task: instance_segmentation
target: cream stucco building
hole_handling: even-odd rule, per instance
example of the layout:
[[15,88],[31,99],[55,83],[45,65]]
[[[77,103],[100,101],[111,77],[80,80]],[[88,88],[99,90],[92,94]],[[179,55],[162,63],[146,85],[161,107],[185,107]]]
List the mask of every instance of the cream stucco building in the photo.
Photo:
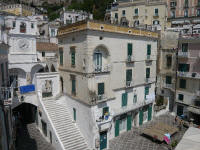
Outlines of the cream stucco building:
[[158,35],[156,32],[112,25],[90,21],[85,22],[80,22],[60,28],[58,32],[59,50],[59,68],[61,79],[61,90],[65,96],[65,102],[66,102],[72,117],[77,125],[90,148],[94,148],[103,149],[109,146],[109,140],[122,133],[129,130],[134,126],[138,126],[152,119],[153,107],[155,96],[156,68],[157,52],[157,43]]
[[156,28],[158,30],[164,30],[167,25],[166,21],[167,17],[167,4],[165,0],[119,0],[117,6],[116,4],[109,10],[111,23],[119,24],[123,25],[127,25],[131,27],[135,27],[144,26],[142,27],[148,26],[152,26]]

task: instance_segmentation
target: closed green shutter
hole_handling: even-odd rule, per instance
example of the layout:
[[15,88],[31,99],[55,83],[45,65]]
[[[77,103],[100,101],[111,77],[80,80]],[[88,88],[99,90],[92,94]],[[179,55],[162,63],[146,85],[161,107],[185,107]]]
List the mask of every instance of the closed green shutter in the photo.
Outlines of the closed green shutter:
[[143,123],[143,110],[140,110],[139,115],[139,125],[142,125]]
[[122,96],[122,107],[125,106],[127,106],[127,100],[128,96],[127,93],[123,93]]
[[131,130],[132,122],[132,116],[131,115],[127,115],[127,131],[130,130]]
[[103,95],[104,93],[104,83],[98,83],[98,95]]
[[151,45],[149,43],[147,46],[147,55],[151,55]]
[[128,56],[132,56],[132,43],[128,43]]
[[146,68],[146,78],[150,78],[150,68]]
[[119,136],[119,124],[120,120],[116,120],[115,123],[115,137]]
[[63,52],[64,51],[60,50],[60,65],[63,65]]
[[149,95],[149,87],[147,87],[149,86],[145,87],[145,98],[146,100],[146,96]]
[[72,93],[75,94],[76,92],[76,80],[74,79],[72,79]]
[[148,109],[148,121],[150,121],[152,117],[152,106],[149,106]]
[[132,81],[132,70],[130,69],[128,70],[126,70],[126,81]]
[[75,51],[72,51],[71,54],[71,65],[75,65]]

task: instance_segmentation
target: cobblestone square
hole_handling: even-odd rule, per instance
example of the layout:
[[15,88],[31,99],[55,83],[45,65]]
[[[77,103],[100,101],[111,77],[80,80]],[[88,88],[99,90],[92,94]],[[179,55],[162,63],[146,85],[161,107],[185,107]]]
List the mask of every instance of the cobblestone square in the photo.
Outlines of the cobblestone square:
[[[143,135],[142,134],[142,129],[143,129],[147,127],[156,123],[162,122],[169,125],[174,126],[175,126],[174,122],[174,118],[172,115],[168,114],[167,114],[156,118],[152,121],[142,125],[141,127],[136,127],[132,128],[132,130],[121,134],[121,135],[115,138],[110,141],[110,145],[109,150],[168,150],[168,148],[167,144],[163,143],[155,142],[150,138]],[[171,137],[171,141],[177,140],[179,142],[183,135],[187,129],[188,128],[184,128]]]

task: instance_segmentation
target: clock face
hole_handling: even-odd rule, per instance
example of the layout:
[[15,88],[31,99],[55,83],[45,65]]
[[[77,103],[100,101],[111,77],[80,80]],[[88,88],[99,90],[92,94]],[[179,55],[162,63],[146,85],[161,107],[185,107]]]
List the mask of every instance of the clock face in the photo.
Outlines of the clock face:
[[29,47],[29,43],[26,39],[22,39],[20,40],[19,40],[18,44],[20,49],[25,50],[27,50]]

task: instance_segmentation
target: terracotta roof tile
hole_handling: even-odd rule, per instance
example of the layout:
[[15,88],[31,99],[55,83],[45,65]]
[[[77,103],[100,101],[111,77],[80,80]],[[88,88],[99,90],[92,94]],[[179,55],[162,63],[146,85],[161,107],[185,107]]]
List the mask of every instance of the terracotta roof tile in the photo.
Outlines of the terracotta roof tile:
[[36,45],[37,51],[58,51],[58,45],[54,43],[49,43],[41,42],[37,42]]

